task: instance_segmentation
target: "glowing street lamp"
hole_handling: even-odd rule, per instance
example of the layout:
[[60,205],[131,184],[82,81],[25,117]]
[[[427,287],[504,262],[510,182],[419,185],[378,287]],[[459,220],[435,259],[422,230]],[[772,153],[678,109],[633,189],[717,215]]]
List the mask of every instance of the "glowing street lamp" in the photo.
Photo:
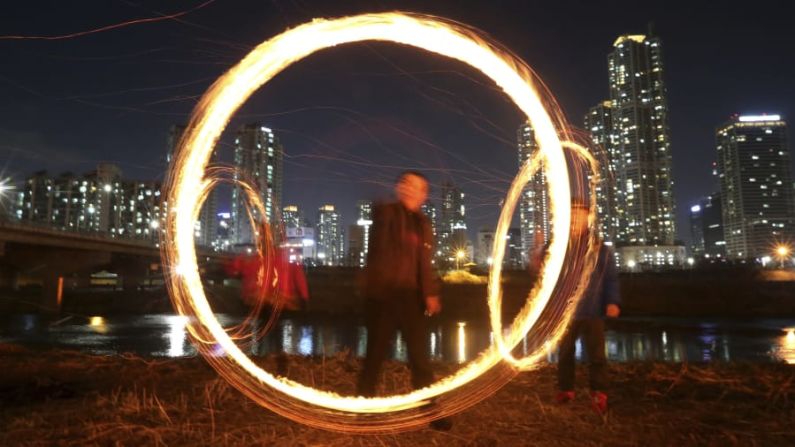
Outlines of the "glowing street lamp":
[[785,245],[781,245],[777,246],[775,251],[778,258],[779,258],[780,264],[780,268],[783,268],[785,259],[788,257],[791,251],[790,247],[789,247]]
[[460,262],[465,258],[466,254],[466,252],[462,250],[458,250],[456,253],[456,269],[459,270],[460,268]]

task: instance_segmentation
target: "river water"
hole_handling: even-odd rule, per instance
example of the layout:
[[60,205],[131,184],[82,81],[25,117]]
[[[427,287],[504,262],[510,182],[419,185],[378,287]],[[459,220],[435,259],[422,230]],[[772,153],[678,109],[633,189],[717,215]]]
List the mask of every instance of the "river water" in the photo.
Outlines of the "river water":
[[[623,318],[610,324],[606,334],[606,352],[610,361],[720,362],[737,361],[795,363],[795,320],[779,319],[737,320],[711,319]],[[99,316],[54,318],[37,315],[24,314],[0,316],[0,343],[12,343],[36,349],[73,349],[93,354],[114,355],[128,352],[147,357],[185,357],[198,355],[188,338],[186,317],[163,314],[109,317]],[[366,327],[351,319],[291,316],[280,320],[272,331],[261,340],[246,347],[249,355],[260,356],[281,351],[297,355],[328,356],[344,350],[363,357],[366,347]],[[491,343],[491,334],[488,327],[464,321],[432,323],[428,337],[428,349],[433,360],[462,363],[470,360]],[[392,356],[400,361],[406,358],[405,346],[398,332],[392,347]],[[227,327],[240,322],[239,318],[218,314],[220,323]],[[546,354],[550,362],[556,361],[554,349]],[[578,341],[578,359],[581,351]]]

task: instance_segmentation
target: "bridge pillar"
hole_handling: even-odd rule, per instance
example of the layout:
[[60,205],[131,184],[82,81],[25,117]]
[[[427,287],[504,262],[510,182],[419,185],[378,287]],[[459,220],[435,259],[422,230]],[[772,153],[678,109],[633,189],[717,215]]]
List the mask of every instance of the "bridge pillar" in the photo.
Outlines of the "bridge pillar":
[[59,313],[63,300],[65,278],[79,272],[87,272],[106,264],[110,262],[111,254],[109,253],[72,250],[58,250],[48,249],[47,258],[41,271],[42,289],[40,299],[41,308],[45,311]]

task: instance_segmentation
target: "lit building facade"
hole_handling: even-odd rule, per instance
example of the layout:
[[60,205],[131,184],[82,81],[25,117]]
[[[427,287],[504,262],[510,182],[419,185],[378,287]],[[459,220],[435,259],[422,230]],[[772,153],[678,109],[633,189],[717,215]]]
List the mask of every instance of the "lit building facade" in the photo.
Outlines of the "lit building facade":
[[146,240],[157,243],[164,211],[160,195],[160,184],[153,182],[139,182],[122,180],[120,168],[111,164],[100,164],[95,171],[82,176],[66,173],[52,179],[43,171],[36,173],[26,181],[23,190],[19,193],[17,207],[14,213],[21,222],[40,224],[66,231],[89,232],[101,233],[114,237]]
[[672,161],[669,136],[668,111],[663,73],[662,48],[660,38],[642,35],[622,35],[614,43],[614,48],[607,58],[608,63],[612,124],[616,138],[613,161],[616,169],[617,199],[620,214],[616,238],[619,243],[641,245],[672,245],[675,237],[675,204],[673,190]]
[[282,221],[285,229],[292,228],[298,228],[303,226],[304,220],[300,210],[297,205],[288,205],[283,207],[282,212]]
[[622,271],[654,271],[686,268],[688,266],[687,261],[687,254],[686,247],[682,245],[656,245],[652,246],[632,245],[620,246],[615,249],[615,253],[616,263]]
[[778,243],[791,243],[795,237],[795,204],[793,194],[791,165],[786,132],[786,123],[777,115],[750,116],[734,116],[716,131],[718,177],[721,189],[723,221],[726,245],[726,255],[731,259],[758,259],[772,254]]
[[438,234],[437,211],[435,206],[429,201],[428,201],[422,205],[421,208],[422,213],[427,217],[429,221],[431,226],[431,230],[433,235],[436,240],[436,245],[438,248]]
[[612,119],[613,111],[611,101],[604,101],[590,109],[584,118],[585,128],[589,133],[592,143],[592,153],[599,164],[599,181],[596,187],[598,225],[600,237],[605,241],[611,242],[615,240],[616,232],[620,225],[620,218],[623,214],[617,197],[622,191],[617,188],[616,179],[617,163],[620,158],[617,152],[617,138]]
[[690,214],[691,234],[693,241],[692,250],[693,256],[711,259],[716,259],[725,258],[726,254],[725,248],[725,240],[722,221],[722,214],[721,197],[720,193],[716,193],[702,199],[690,208]]
[[344,242],[342,228],[342,220],[334,205],[327,204],[320,207],[318,211],[315,230],[317,250],[316,255],[318,265],[337,266],[342,264],[344,253]]
[[[544,244],[549,241],[551,226],[549,207],[549,196],[545,174],[540,168],[523,189],[519,204],[519,213],[522,249],[524,262],[527,263],[527,257],[535,243],[537,234],[542,235]],[[527,122],[520,126],[517,132],[518,150],[518,162],[520,169],[539,149],[532,127]]]
[[282,245],[286,252],[289,262],[301,264],[314,264],[316,259],[316,249],[315,230],[310,227],[300,226],[298,227],[285,227],[285,234],[286,238]]
[[[508,269],[522,269],[525,263],[523,255],[523,248],[520,228],[509,228],[508,232],[505,237],[505,249],[503,261],[503,266]],[[474,262],[481,266],[492,266],[492,261],[491,255],[495,236],[495,231],[488,228],[482,228],[477,235],[477,240],[474,257]]]
[[[235,168],[234,181],[249,181],[260,192],[267,216],[255,216],[256,220],[267,218],[268,222],[275,222],[275,207],[281,205],[283,177],[283,147],[272,130],[258,123],[244,125],[238,130],[235,142],[235,150],[234,163]],[[246,198],[243,189],[236,185],[233,189],[232,208],[233,235],[237,244],[244,245],[253,243],[253,237],[246,209]]]
[[468,242],[466,220],[465,222],[466,211],[464,202],[465,194],[453,184],[449,182],[445,182],[441,187],[442,201],[440,221],[437,239],[439,243],[437,248],[438,260],[448,266],[455,262],[455,259],[459,251],[465,250]]
[[367,255],[369,248],[370,231],[372,224],[372,201],[361,200],[357,202],[357,219],[355,224],[350,226],[348,237],[349,265],[354,266],[365,267]]

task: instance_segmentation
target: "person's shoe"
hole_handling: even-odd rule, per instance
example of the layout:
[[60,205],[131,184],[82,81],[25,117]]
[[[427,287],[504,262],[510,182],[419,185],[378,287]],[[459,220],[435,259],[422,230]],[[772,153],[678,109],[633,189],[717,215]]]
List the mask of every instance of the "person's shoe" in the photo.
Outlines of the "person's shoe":
[[603,392],[599,391],[595,391],[591,393],[591,403],[592,407],[598,414],[602,415],[606,413],[608,409],[608,396]]
[[439,431],[448,431],[452,429],[453,424],[451,418],[447,417],[442,417],[444,418],[436,419],[430,422],[429,426],[433,429]]
[[555,399],[557,403],[561,404],[565,404],[570,402],[575,399],[575,392],[573,391],[559,391],[557,394]]

